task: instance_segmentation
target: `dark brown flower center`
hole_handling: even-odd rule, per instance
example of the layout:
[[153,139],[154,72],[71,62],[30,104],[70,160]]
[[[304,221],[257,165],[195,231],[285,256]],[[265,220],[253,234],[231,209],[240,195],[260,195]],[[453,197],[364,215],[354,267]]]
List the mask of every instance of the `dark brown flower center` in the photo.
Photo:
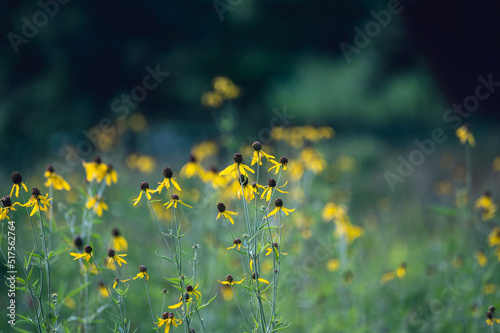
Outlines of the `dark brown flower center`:
[[235,153],[233,158],[234,162],[239,164],[243,162],[243,158],[241,153]]
[[224,203],[220,202],[217,204],[217,208],[220,213],[221,213],[225,212],[226,208]]
[[275,200],[275,206],[277,207],[281,207],[283,206],[283,202],[282,199],[278,198]]
[[139,267],[139,271],[142,272],[147,272],[147,267],[144,265],[140,265]]
[[167,166],[163,170],[163,174],[165,178],[172,178],[173,174],[173,172],[171,168]]
[[260,151],[262,149],[262,145],[259,141],[255,141],[252,145],[252,148],[256,151]]
[[145,181],[141,183],[140,186],[141,190],[144,190],[149,189],[149,183]]
[[13,172],[12,177],[12,182],[15,184],[20,184],[22,181],[22,177],[20,173],[16,171],[17,172]]

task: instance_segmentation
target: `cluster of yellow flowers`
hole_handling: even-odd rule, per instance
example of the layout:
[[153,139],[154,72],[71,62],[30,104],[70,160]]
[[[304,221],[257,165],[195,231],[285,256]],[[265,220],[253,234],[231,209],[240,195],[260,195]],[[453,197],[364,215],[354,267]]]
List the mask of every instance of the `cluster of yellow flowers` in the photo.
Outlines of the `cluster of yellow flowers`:
[[325,222],[334,221],[336,225],[335,236],[338,238],[345,237],[348,244],[351,244],[354,240],[358,238],[363,234],[363,230],[360,226],[352,225],[349,217],[347,213],[347,207],[343,205],[339,205],[335,203],[331,202],[327,203],[322,212],[322,217]]
[[325,139],[331,138],[335,135],[335,131],[331,127],[325,126],[320,127],[316,128],[312,126],[298,126],[294,127],[275,127],[271,130],[271,134],[272,138],[277,140],[281,140],[295,148],[302,148],[307,141],[312,142],[316,142]]
[[225,100],[230,100],[238,98],[241,93],[241,88],[234,84],[229,78],[220,76],[213,79],[212,83],[213,87],[213,91],[208,92],[203,94],[201,100],[201,104],[206,107],[219,108]]

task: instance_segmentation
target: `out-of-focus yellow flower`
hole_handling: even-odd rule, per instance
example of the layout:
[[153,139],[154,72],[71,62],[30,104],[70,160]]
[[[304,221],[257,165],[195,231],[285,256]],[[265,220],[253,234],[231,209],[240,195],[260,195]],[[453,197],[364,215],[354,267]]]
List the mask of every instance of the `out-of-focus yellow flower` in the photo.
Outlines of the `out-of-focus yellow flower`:
[[359,226],[355,226],[350,223],[348,218],[340,220],[335,220],[336,227],[335,231],[335,235],[337,238],[346,237],[348,244],[350,244],[356,239],[360,237],[363,233],[363,229]]
[[387,271],[381,278],[381,283],[383,284],[387,283],[387,282],[392,280],[396,277],[396,273],[393,271]]
[[[234,221],[231,215],[239,215],[237,214],[239,213],[226,210],[226,207],[224,203],[220,202],[217,204],[217,208],[219,212],[216,219],[218,219],[222,216],[223,216],[229,220],[233,225],[234,223]],[[240,242],[241,244],[241,241]],[[238,248],[239,250],[239,247]]]
[[51,207],[49,202],[53,199],[52,198],[48,199],[48,192],[45,197],[41,195],[40,190],[36,187],[32,189],[32,195],[28,202],[24,204],[20,204],[20,206],[27,207],[33,207],[32,212],[31,210],[30,216],[32,216],[38,211],[46,211],[48,207]]
[[116,171],[111,164],[107,164],[106,167],[106,171],[104,175],[104,178],[108,187],[112,185],[112,183],[117,183],[118,176]]
[[218,153],[218,147],[214,140],[208,140],[197,144],[193,146],[191,150],[191,154],[201,163],[201,161],[202,161],[208,157],[215,155]]
[[468,124],[464,124],[456,130],[456,135],[460,140],[461,144],[465,144],[467,141],[471,147],[475,147],[475,141],[474,137],[470,131]]
[[151,193],[154,193],[158,190],[153,190],[149,189],[149,183],[147,182],[142,182],[140,185],[141,190],[139,196],[135,199],[134,200],[134,206],[136,206],[138,204],[142,197],[143,193],[146,195],[148,200],[151,200]]
[[207,92],[202,95],[201,102],[202,106],[215,108],[219,108],[222,105],[223,101],[223,97],[219,92],[215,92],[211,91],[212,92]]
[[54,172],[54,167],[53,169],[52,165],[48,165],[44,174],[44,175],[47,179],[47,181],[43,184],[47,187],[54,186],[52,187],[56,190],[63,190],[70,191],[71,188],[69,184],[59,175]]
[[337,162],[338,168],[342,171],[346,171],[348,172],[353,170],[355,166],[356,162],[355,159],[350,156],[342,155],[337,158]]
[[251,164],[252,166],[257,163],[262,166],[262,157],[266,158],[268,162],[272,159],[276,158],[275,157],[266,153],[262,150],[262,145],[259,141],[255,141],[252,145],[252,147],[254,150]]
[[344,219],[347,215],[347,209],[345,205],[338,205],[332,202],[328,202],[325,206],[322,212],[322,217],[325,222],[328,222],[334,219]]
[[500,227],[499,229],[496,225],[493,230],[488,236],[489,246],[491,247],[500,245]]
[[99,293],[101,297],[105,298],[109,297],[109,293],[107,289],[102,281],[100,281],[98,287]]
[[213,79],[213,86],[214,90],[222,95],[224,99],[234,99],[238,97],[240,95],[241,89],[230,80],[229,78],[220,76]]
[[322,172],[326,164],[325,160],[322,157],[316,150],[311,147],[308,147],[303,150],[302,151],[300,155],[300,160],[305,167],[310,170],[315,174]]
[[76,309],[76,305],[77,305],[75,301],[71,298],[68,297],[63,300],[63,304],[65,304],[69,309],[74,310]]
[[128,124],[133,131],[135,132],[139,132],[143,131],[146,127],[147,125],[147,121],[144,115],[140,113],[133,113],[128,120]]
[[495,172],[500,172],[500,156],[498,156],[494,159],[492,167]]
[[82,165],[84,166],[86,173],[86,178],[88,182],[92,182],[90,181],[95,180],[100,183],[104,178],[107,171],[107,167],[104,163],[103,165],[101,158],[97,155],[92,162],[88,162],[82,161]]
[[479,265],[479,266],[484,267],[487,263],[487,259],[482,250],[478,250],[476,253],[476,259]]
[[219,174],[215,168],[210,168],[209,170],[205,172],[202,176],[202,181],[206,183],[210,182],[213,188],[216,190],[220,189],[224,187],[228,184],[229,180],[229,179],[223,176],[219,175]]
[[288,214],[296,210],[294,209],[289,209],[283,206],[283,202],[282,199],[278,198],[274,201],[275,207],[268,215],[268,217],[270,217],[277,214],[278,212],[282,212],[286,214],[284,215],[290,215]]
[[201,178],[203,178],[204,172],[204,170],[202,166],[197,160],[194,155],[190,155],[190,159],[188,163],[187,163],[181,168],[180,173],[183,177],[191,178],[195,175],[197,175]]
[[88,209],[92,209],[100,218],[102,215],[104,210],[108,210],[109,209],[108,205],[104,202],[102,197],[97,196],[99,195],[94,195],[96,196],[89,197],[85,207]]
[[475,201],[475,206],[477,209],[481,209],[483,213],[482,216],[482,220],[488,220],[493,219],[495,213],[497,209],[497,206],[493,201],[491,197],[491,193],[489,191],[485,191],[485,193]]
[[190,208],[194,208],[193,207],[182,202],[177,194],[173,194],[171,197],[171,200],[164,204],[165,207],[166,205],[166,209],[168,209],[173,206],[175,208],[177,208],[178,203],[179,203]]
[[271,131],[271,136],[275,139],[284,141],[288,144],[296,148],[299,148],[303,146],[305,141],[307,140],[312,142],[316,142],[320,140],[330,138],[334,136],[335,132],[331,127],[325,126],[317,128],[308,125],[306,126],[299,126],[287,128],[281,127],[274,127]]
[[452,185],[450,181],[448,180],[444,180],[435,184],[434,189],[434,193],[439,196],[444,195],[450,194],[452,189]]
[[406,263],[401,263],[398,267],[396,271],[396,274],[399,279],[401,279],[405,277],[406,273]]
[[339,260],[334,258],[335,259],[332,259],[328,260],[327,264],[327,268],[328,270],[334,272],[332,271],[337,271],[340,267],[340,262]]
[[496,290],[496,285],[492,283],[487,283],[489,284],[486,284],[484,288],[484,292],[486,295],[491,294],[493,294]]
[[231,289],[233,289],[228,285],[222,285],[221,288],[221,293],[224,300],[225,301],[229,301],[233,299],[233,293]]
[[113,248],[117,251],[121,252],[122,251],[127,251],[128,249],[128,244],[125,238],[122,236],[117,228],[112,229],[112,248]]

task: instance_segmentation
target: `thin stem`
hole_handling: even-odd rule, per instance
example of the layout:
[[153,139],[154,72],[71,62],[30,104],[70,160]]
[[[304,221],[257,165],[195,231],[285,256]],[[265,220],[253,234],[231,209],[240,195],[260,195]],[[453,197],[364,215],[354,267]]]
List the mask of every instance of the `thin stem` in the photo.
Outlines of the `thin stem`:
[[150,296],[146,279],[145,277],[144,280],[146,288],[147,295],[148,301],[149,306],[153,323],[154,326],[156,326],[156,321],[155,321],[152,307],[151,303]]
[[230,283],[230,287],[238,307],[241,315],[244,321],[246,326],[247,326],[248,329],[249,327],[249,326],[244,315],[242,310],[240,306],[236,296],[234,292],[233,286]]

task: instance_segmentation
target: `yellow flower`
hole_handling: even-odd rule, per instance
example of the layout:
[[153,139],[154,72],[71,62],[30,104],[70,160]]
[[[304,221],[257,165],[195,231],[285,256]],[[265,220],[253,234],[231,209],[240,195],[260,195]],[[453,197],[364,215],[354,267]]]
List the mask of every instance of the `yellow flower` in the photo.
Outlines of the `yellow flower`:
[[478,250],[476,253],[476,259],[481,267],[484,267],[487,263],[487,259],[482,250]]
[[199,177],[202,178],[204,173],[204,170],[201,164],[196,160],[195,156],[191,155],[190,154],[190,159],[188,163],[183,166],[180,171],[180,174],[188,178],[192,178],[195,175],[201,176]]
[[275,201],[275,209],[268,214],[268,217],[270,217],[276,214],[281,211],[285,213],[285,215],[290,215],[288,214],[292,212],[296,209],[289,209],[284,207],[282,199],[278,198]]
[[165,325],[165,329],[164,333],[169,333],[170,328],[172,325],[176,327],[182,323],[182,319],[176,319],[173,313],[165,312],[163,312],[161,320],[160,317],[157,323],[158,327],[163,327],[161,326]]
[[475,206],[477,209],[481,209],[483,213],[482,216],[482,220],[488,220],[493,219],[495,213],[497,209],[497,206],[493,201],[491,197],[491,193],[489,191],[485,191],[485,193],[475,201]]
[[76,260],[82,258],[86,260],[88,264],[92,256],[92,248],[90,245],[86,245],[84,248],[84,253],[70,253],[70,255],[75,257],[74,260]]
[[303,164],[315,174],[317,174],[324,170],[326,163],[325,161],[317,151],[311,147],[306,147],[308,148],[303,149],[300,155],[300,159],[302,163]]
[[400,279],[404,278],[406,274],[406,263],[401,263],[397,269],[396,272],[397,277]]
[[354,240],[358,238],[363,234],[363,230],[361,227],[353,225],[349,222],[349,218],[347,217],[344,219],[340,220],[340,219],[335,221],[336,226],[335,235],[338,238],[345,236],[347,239],[348,244],[351,244]]
[[239,213],[226,210],[225,204],[221,202],[220,201],[217,205],[217,208],[219,212],[216,219],[218,219],[222,216],[223,216],[229,220],[233,225],[234,223],[234,221],[231,215],[239,215],[237,214]]
[[384,284],[393,279],[396,277],[396,273],[392,271],[389,271],[384,274],[381,279],[381,283],[383,283]]
[[253,280],[257,280],[259,282],[269,284],[269,281],[268,281],[264,279],[259,277],[259,275],[255,272],[252,273],[252,278]]
[[100,281],[98,286],[99,292],[99,293],[101,296],[101,297],[105,298],[109,297],[109,294],[107,289],[102,281]]
[[113,248],[120,252],[123,251],[127,251],[128,249],[128,244],[126,240],[122,235],[121,237],[119,230],[115,227],[112,231],[112,248]]
[[486,314],[487,318],[486,322],[488,326],[493,326],[494,323],[500,324],[500,320],[496,318],[495,317],[495,308],[494,306],[490,306]]
[[468,124],[464,124],[456,130],[456,135],[460,140],[461,144],[465,144],[467,142],[469,143],[471,147],[475,147],[475,141],[474,137],[470,131],[469,128]]
[[338,205],[332,202],[328,203],[327,203],[322,212],[322,216],[324,221],[327,222],[333,220],[331,219],[340,220],[345,219],[347,215],[347,209],[346,207],[342,205]]
[[247,202],[251,202],[255,197],[255,193],[257,193],[257,187],[260,186],[255,183],[249,184],[249,180],[247,176],[243,175],[241,175],[236,183],[235,181],[233,187],[234,190],[237,194],[239,199],[241,199],[242,195],[247,201]]
[[[186,288],[186,293],[184,294],[185,300],[187,305],[191,302],[193,298],[196,298],[198,301],[201,296],[200,292],[196,290],[198,286],[194,287],[194,289],[192,285],[188,285]],[[171,309],[179,308],[183,303],[183,296],[181,295],[180,299],[179,297],[180,302],[174,305],[167,307]]]
[[178,195],[177,194],[173,194],[171,197],[171,200],[164,204],[164,206],[167,206],[166,209],[169,209],[173,204],[174,208],[177,208],[178,203],[179,203],[190,208],[194,208],[193,207],[184,203],[180,200]]
[[111,187],[112,183],[117,183],[118,176],[116,171],[111,164],[109,164],[104,167],[106,167],[106,171],[103,175],[107,185]]
[[243,163],[243,158],[241,154],[239,153],[235,153],[233,159],[234,163],[227,167],[219,173],[219,175],[224,176],[231,174],[233,178],[237,178],[241,175],[245,176],[248,174],[244,171],[246,170],[252,172],[250,173],[254,173],[254,172],[251,168],[244,164]]
[[17,172],[13,172],[12,177],[13,186],[10,193],[10,197],[12,197],[15,189],[15,194],[17,199],[18,198],[19,192],[20,187],[22,186],[24,188],[25,192],[28,192],[26,185],[22,182],[22,177],[20,173],[16,171]]
[[257,163],[262,166],[262,157],[266,158],[269,163],[270,159],[274,159],[275,157],[266,153],[262,150],[262,145],[259,141],[255,141],[252,145],[252,147],[254,150],[251,165],[252,166]]
[[104,210],[108,210],[109,209],[108,204],[104,203],[103,198],[98,196],[99,195],[96,195],[92,197],[89,197],[85,207],[88,209],[93,209],[94,213],[96,213],[100,218],[102,215]]
[[229,78],[221,76],[220,76],[214,78],[212,84],[213,82],[214,91],[220,94],[223,98],[224,99],[234,99],[238,97],[241,89],[236,85]]
[[84,166],[86,173],[86,178],[88,182],[92,182],[90,181],[95,180],[100,183],[104,178],[106,174],[107,170],[107,165],[103,164],[101,158],[97,155],[92,162],[86,162],[82,161],[82,165]]
[[218,150],[218,148],[214,140],[208,140],[197,144],[191,149],[191,153],[195,158],[201,162],[202,161],[208,157],[217,154]]
[[499,228],[495,226],[493,230],[488,236],[489,246],[491,247],[500,245],[500,228]]
[[171,183],[178,191],[182,191],[175,179],[172,178],[173,174],[171,168],[167,167],[165,167],[163,171],[164,178],[163,182],[157,184],[159,184],[159,185],[156,191],[158,191],[161,195],[161,190],[165,187],[170,190]]
[[36,187],[32,189],[32,195],[28,202],[24,204],[20,204],[20,206],[27,207],[33,207],[33,209],[31,213],[30,212],[30,216],[34,215],[36,211],[46,211],[47,207],[51,207],[49,201],[53,199],[52,198],[48,199],[48,195],[47,193],[45,197],[40,194],[40,190]]
[[241,284],[245,279],[240,280],[242,281],[235,281],[232,276],[233,275],[227,275],[225,281],[221,281],[219,280],[217,281],[224,285],[228,285]]
[[225,177],[220,175],[219,174],[215,168],[210,168],[209,170],[204,173],[202,177],[202,181],[206,183],[211,182],[212,186],[215,190],[217,190],[226,186],[227,185],[229,180]]
[[493,294],[495,292],[496,286],[496,285],[492,283],[488,283],[484,288],[484,293],[488,295],[489,294]]
[[242,248],[241,247],[245,248],[242,244],[241,240],[238,238],[237,238],[233,240],[233,246],[227,248],[227,250],[234,249],[235,247],[238,251]]
[[139,268],[139,273],[132,279],[135,280],[139,278],[143,279],[142,278],[146,277],[146,282],[149,278],[149,276],[147,272],[147,267],[143,265],[140,265]]
[[334,272],[332,271],[337,271],[340,267],[340,261],[337,259],[330,259],[327,263],[327,268],[328,270]]
[[276,256],[278,257],[280,254],[287,255],[289,254],[282,252],[278,253],[279,244],[275,242],[273,242],[272,245],[272,247],[268,247],[266,250],[266,254],[265,255],[267,256],[273,252],[274,251]]
[[281,170],[286,171],[284,170],[289,170],[293,173],[292,174],[294,173],[292,169],[289,167],[288,166],[288,158],[284,156],[282,156],[278,162],[271,160],[272,163],[275,164],[273,167],[269,168],[268,172],[269,172],[274,169],[275,169],[275,174],[279,174],[277,173]]
[[[107,269],[116,270],[116,262],[120,267],[122,264],[127,264],[127,262],[121,257],[124,257],[128,255],[126,254],[116,254],[115,250],[113,249],[108,249],[107,254],[109,258],[107,266],[109,268]],[[113,263],[114,265],[110,264]]]
[[54,167],[53,169],[52,165],[48,165],[44,174],[44,175],[47,179],[47,181],[43,184],[47,187],[53,186],[55,190],[63,190],[70,191],[71,189],[70,185],[59,175],[54,172]]
[[10,219],[11,218],[7,215],[9,214],[11,210],[16,211],[16,210],[14,207],[16,204],[19,205],[21,204],[17,202],[13,204],[12,205],[11,197],[9,196],[5,196],[0,200],[2,204],[5,207],[0,207],[0,221],[5,219],[6,217],[9,221]]
[[113,283],[113,287],[111,288],[115,289],[118,284],[121,283],[127,282],[131,280],[130,279],[120,280],[117,278],[115,278],[115,282]]
[[282,193],[288,193],[287,191],[283,191],[279,189],[282,188],[286,186],[287,182],[281,186],[277,187],[276,185],[276,181],[272,178],[268,180],[268,186],[264,187],[263,186],[261,187],[265,189],[264,190],[261,195],[261,199],[266,199],[266,201],[270,201],[272,195],[274,191],[272,190],[276,190]]
[[139,196],[135,199],[134,200],[134,206],[136,206],[138,204],[142,197],[142,194],[145,193],[149,201],[150,199],[151,201],[151,193],[155,193],[157,191],[149,189],[149,185],[148,182],[143,181],[140,185],[141,190]]

